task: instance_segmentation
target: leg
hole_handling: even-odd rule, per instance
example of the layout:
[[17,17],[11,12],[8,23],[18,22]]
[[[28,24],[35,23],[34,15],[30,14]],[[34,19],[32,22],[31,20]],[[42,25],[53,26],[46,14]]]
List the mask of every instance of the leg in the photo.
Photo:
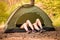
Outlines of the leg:
[[41,22],[39,19],[36,19],[36,23],[42,30],[43,28]]
[[47,31],[43,29],[41,22],[39,19],[36,19],[36,21],[37,25],[42,29],[40,31],[41,33]]
[[29,27],[33,30],[34,30],[32,23],[28,20],[26,22]]
[[33,25],[36,30],[40,30],[35,22],[34,24],[33,22]]
[[25,23],[19,28],[24,28],[27,32],[28,30],[27,25],[28,27],[27,23]]

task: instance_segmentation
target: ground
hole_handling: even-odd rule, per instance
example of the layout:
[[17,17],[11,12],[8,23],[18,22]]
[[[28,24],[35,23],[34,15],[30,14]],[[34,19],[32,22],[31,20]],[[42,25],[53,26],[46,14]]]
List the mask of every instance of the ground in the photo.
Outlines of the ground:
[[41,33],[40,32],[34,33],[30,33],[30,34],[23,32],[25,33],[16,33],[18,32],[12,33],[2,33],[3,31],[3,29],[4,28],[0,27],[0,40],[60,40],[60,27],[56,27],[56,29],[55,27],[56,31],[48,31]]
[[25,33],[16,33],[18,32],[14,33],[0,33],[0,40],[60,40],[60,31],[50,31],[48,32],[49,31],[41,33],[40,32],[34,33],[29,33],[31,34]]

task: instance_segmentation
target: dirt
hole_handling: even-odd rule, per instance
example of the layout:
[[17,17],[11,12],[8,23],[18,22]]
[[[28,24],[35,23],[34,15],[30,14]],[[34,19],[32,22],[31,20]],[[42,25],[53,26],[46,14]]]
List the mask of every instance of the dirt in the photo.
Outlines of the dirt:
[[16,33],[18,32],[12,33],[0,33],[0,40],[60,40],[60,31],[46,31],[48,32],[39,33],[41,32],[34,33],[34,32],[29,34],[24,32],[25,33]]

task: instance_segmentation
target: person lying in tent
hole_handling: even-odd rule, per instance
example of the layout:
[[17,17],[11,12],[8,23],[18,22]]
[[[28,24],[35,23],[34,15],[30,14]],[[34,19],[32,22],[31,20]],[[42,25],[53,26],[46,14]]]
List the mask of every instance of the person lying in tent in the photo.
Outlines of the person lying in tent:
[[34,27],[37,31],[39,31],[43,32],[41,31],[43,28],[41,22],[39,19],[36,19],[35,23],[32,24],[30,21],[31,20],[26,20],[26,22],[21,26],[20,27],[20,28],[24,28],[27,32],[29,32],[28,28],[29,26],[32,30],[33,31],[34,31]]

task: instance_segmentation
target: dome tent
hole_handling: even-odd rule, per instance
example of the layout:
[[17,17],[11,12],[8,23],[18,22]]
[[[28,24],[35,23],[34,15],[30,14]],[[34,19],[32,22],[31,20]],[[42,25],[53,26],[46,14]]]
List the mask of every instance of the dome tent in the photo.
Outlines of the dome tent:
[[24,5],[21,7],[20,7],[13,13],[12,14],[9,18],[6,24],[7,25],[6,28],[7,26],[6,30],[18,28],[15,26],[18,25],[22,24],[27,20],[29,19],[33,24],[38,17],[40,19],[42,24],[44,28],[48,28],[46,27],[54,29],[53,24],[52,26],[52,22],[48,16],[44,11],[39,8],[35,6],[32,6],[28,5],[30,6],[26,5],[28,6]]
[[[30,20],[33,24],[38,17],[41,21],[43,28],[47,30],[54,30],[54,28],[52,24],[52,22],[46,13],[41,9],[34,5],[27,4],[25,5],[24,5],[20,7],[19,7],[13,12],[9,18],[6,23],[5,30],[6,33],[8,31],[6,30],[14,29],[18,29],[17,25],[18,26],[19,26],[24,23],[27,21],[25,20]],[[19,30],[21,31],[20,28]],[[34,3],[33,2],[33,4],[34,4]]]

